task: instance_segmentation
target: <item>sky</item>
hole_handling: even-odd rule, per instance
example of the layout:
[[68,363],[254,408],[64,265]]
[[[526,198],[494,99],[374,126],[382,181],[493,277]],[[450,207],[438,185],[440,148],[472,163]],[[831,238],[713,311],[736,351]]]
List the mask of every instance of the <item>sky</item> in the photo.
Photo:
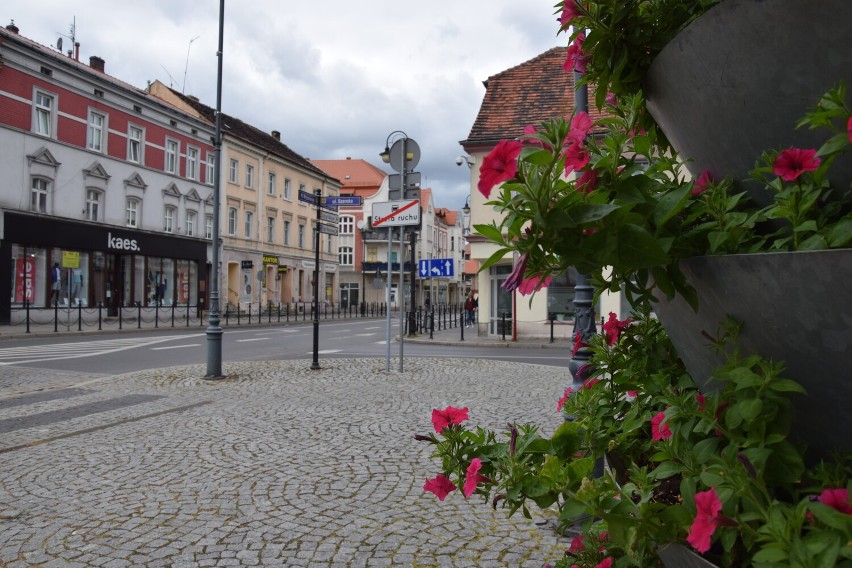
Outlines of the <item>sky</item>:
[[[392,131],[402,130],[420,146],[422,186],[433,188],[436,206],[460,210],[470,190],[468,168],[455,165],[456,157],[464,153],[458,142],[467,138],[485,93],[483,80],[567,42],[565,35],[559,35],[553,0],[383,0],[303,2],[288,0],[226,0],[224,16],[222,111],[265,131],[280,130],[282,142],[308,159],[363,159],[391,173],[378,156]],[[216,98],[219,0],[86,0],[79,2],[44,0],[5,0],[0,7],[0,25],[14,20],[20,34],[45,45],[54,45],[61,35],[67,52],[73,23],[83,63],[95,54],[105,59],[107,74],[141,88],[156,79],[215,108]]]

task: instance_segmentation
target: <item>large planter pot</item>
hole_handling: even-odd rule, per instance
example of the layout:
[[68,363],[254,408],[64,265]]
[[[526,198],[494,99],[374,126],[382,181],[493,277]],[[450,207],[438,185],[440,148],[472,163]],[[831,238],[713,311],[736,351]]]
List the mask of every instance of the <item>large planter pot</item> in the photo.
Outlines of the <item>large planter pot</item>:
[[807,391],[807,395],[794,395],[793,439],[808,443],[811,458],[820,457],[829,458],[834,448],[852,453],[852,413],[848,410],[852,397],[852,294],[848,288],[852,283],[852,249],[698,257],[682,261],[683,273],[698,292],[699,309],[697,313],[680,297],[659,302],[654,308],[677,350],[699,387],[706,390],[716,387],[710,378],[714,369],[724,361],[711,350],[701,331],[714,335],[728,314],[743,324],[740,343],[742,355],[758,354],[786,364],[784,376],[800,383]]
[[[826,131],[794,130],[796,123],[826,91],[844,81],[852,89],[852,3],[848,0],[822,0],[816,3],[797,0],[724,0],[681,32],[657,57],[650,68],[645,85],[648,109],[674,147],[682,156],[694,159],[687,166],[694,175],[708,169],[717,181],[729,175],[742,182],[765,150],[788,147],[818,148],[830,134]],[[848,190],[852,176],[852,155],[847,154],[836,161],[832,168],[832,184]],[[766,205],[772,197],[762,184],[744,183],[744,187],[759,204]]]

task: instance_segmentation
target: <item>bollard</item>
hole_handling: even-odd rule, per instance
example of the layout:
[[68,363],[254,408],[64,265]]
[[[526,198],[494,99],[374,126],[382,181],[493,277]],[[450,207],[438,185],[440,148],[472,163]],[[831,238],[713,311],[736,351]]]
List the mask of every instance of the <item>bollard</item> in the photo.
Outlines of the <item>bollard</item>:
[[[158,328],[159,318],[159,312],[160,302],[158,299],[155,305],[155,328]],[[140,328],[141,326],[141,317],[140,319]]]
[[190,305],[189,301],[187,301],[186,308],[186,327],[189,327],[190,323]]
[[171,327],[174,328],[175,326],[175,305],[173,302],[171,305]]
[[252,324],[251,323],[252,317],[252,304],[253,303],[249,302],[248,307],[248,325]]
[[554,339],[554,324],[556,317],[556,316],[555,312],[549,312],[548,317],[550,321],[550,343],[553,344],[555,340]]
[[460,340],[463,341],[464,341],[464,333],[465,325],[461,325],[459,326],[460,330]]
[[82,331],[82,303],[78,301],[78,331]]
[[54,305],[54,332],[58,332],[58,301],[56,301]]
[[507,315],[504,311],[501,315],[502,340],[505,341],[506,337],[506,315]]
[[26,320],[26,333],[30,333],[30,302],[27,300],[26,302],[25,300]]
[[98,302],[98,330],[101,331],[102,329],[102,302]]

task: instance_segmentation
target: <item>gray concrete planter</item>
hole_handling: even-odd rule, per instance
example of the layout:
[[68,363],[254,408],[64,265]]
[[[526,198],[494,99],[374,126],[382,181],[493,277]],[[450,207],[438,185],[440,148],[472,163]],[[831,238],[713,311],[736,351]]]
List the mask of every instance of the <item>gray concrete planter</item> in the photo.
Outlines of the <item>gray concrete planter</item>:
[[658,552],[660,558],[666,568],[716,568],[716,565],[708,561],[685,546],[680,544],[673,543],[661,546]]
[[[830,135],[825,131],[794,130],[796,123],[826,91],[843,81],[852,89],[852,3],[848,0],[822,0],[816,3],[797,0],[724,0],[686,28],[659,54],[649,71],[645,86],[648,109],[679,153],[694,160],[688,167],[694,175],[708,169],[718,181],[730,174],[737,180],[744,180],[763,152],[770,149],[791,147],[816,148]],[[847,154],[836,161],[832,168],[833,186],[847,188],[852,177],[852,155]],[[760,183],[742,183],[755,201],[765,206],[772,197]]]
[[807,396],[794,396],[794,439],[808,443],[811,457],[829,457],[833,449],[852,452],[852,414],[848,411],[852,396],[852,277],[852,249],[698,257],[684,260],[682,268],[689,282],[698,290],[699,310],[697,314],[682,298],[660,301],[654,309],[700,389],[713,389],[710,374],[721,363],[702,334],[702,330],[714,335],[727,314],[744,323],[740,341],[743,355],[758,354],[786,364],[785,377],[798,381],[807,391]]

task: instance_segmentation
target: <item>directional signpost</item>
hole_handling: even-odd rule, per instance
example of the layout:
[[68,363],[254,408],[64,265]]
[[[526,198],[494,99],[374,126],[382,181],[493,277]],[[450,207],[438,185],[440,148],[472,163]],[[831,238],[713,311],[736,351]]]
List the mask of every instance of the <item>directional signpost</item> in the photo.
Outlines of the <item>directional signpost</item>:
[[418,262],[418,274],[420,278],[449,277],[454,276],[454,264],[452,259],[446,258],[439,258],[435,259],[423,259]]

